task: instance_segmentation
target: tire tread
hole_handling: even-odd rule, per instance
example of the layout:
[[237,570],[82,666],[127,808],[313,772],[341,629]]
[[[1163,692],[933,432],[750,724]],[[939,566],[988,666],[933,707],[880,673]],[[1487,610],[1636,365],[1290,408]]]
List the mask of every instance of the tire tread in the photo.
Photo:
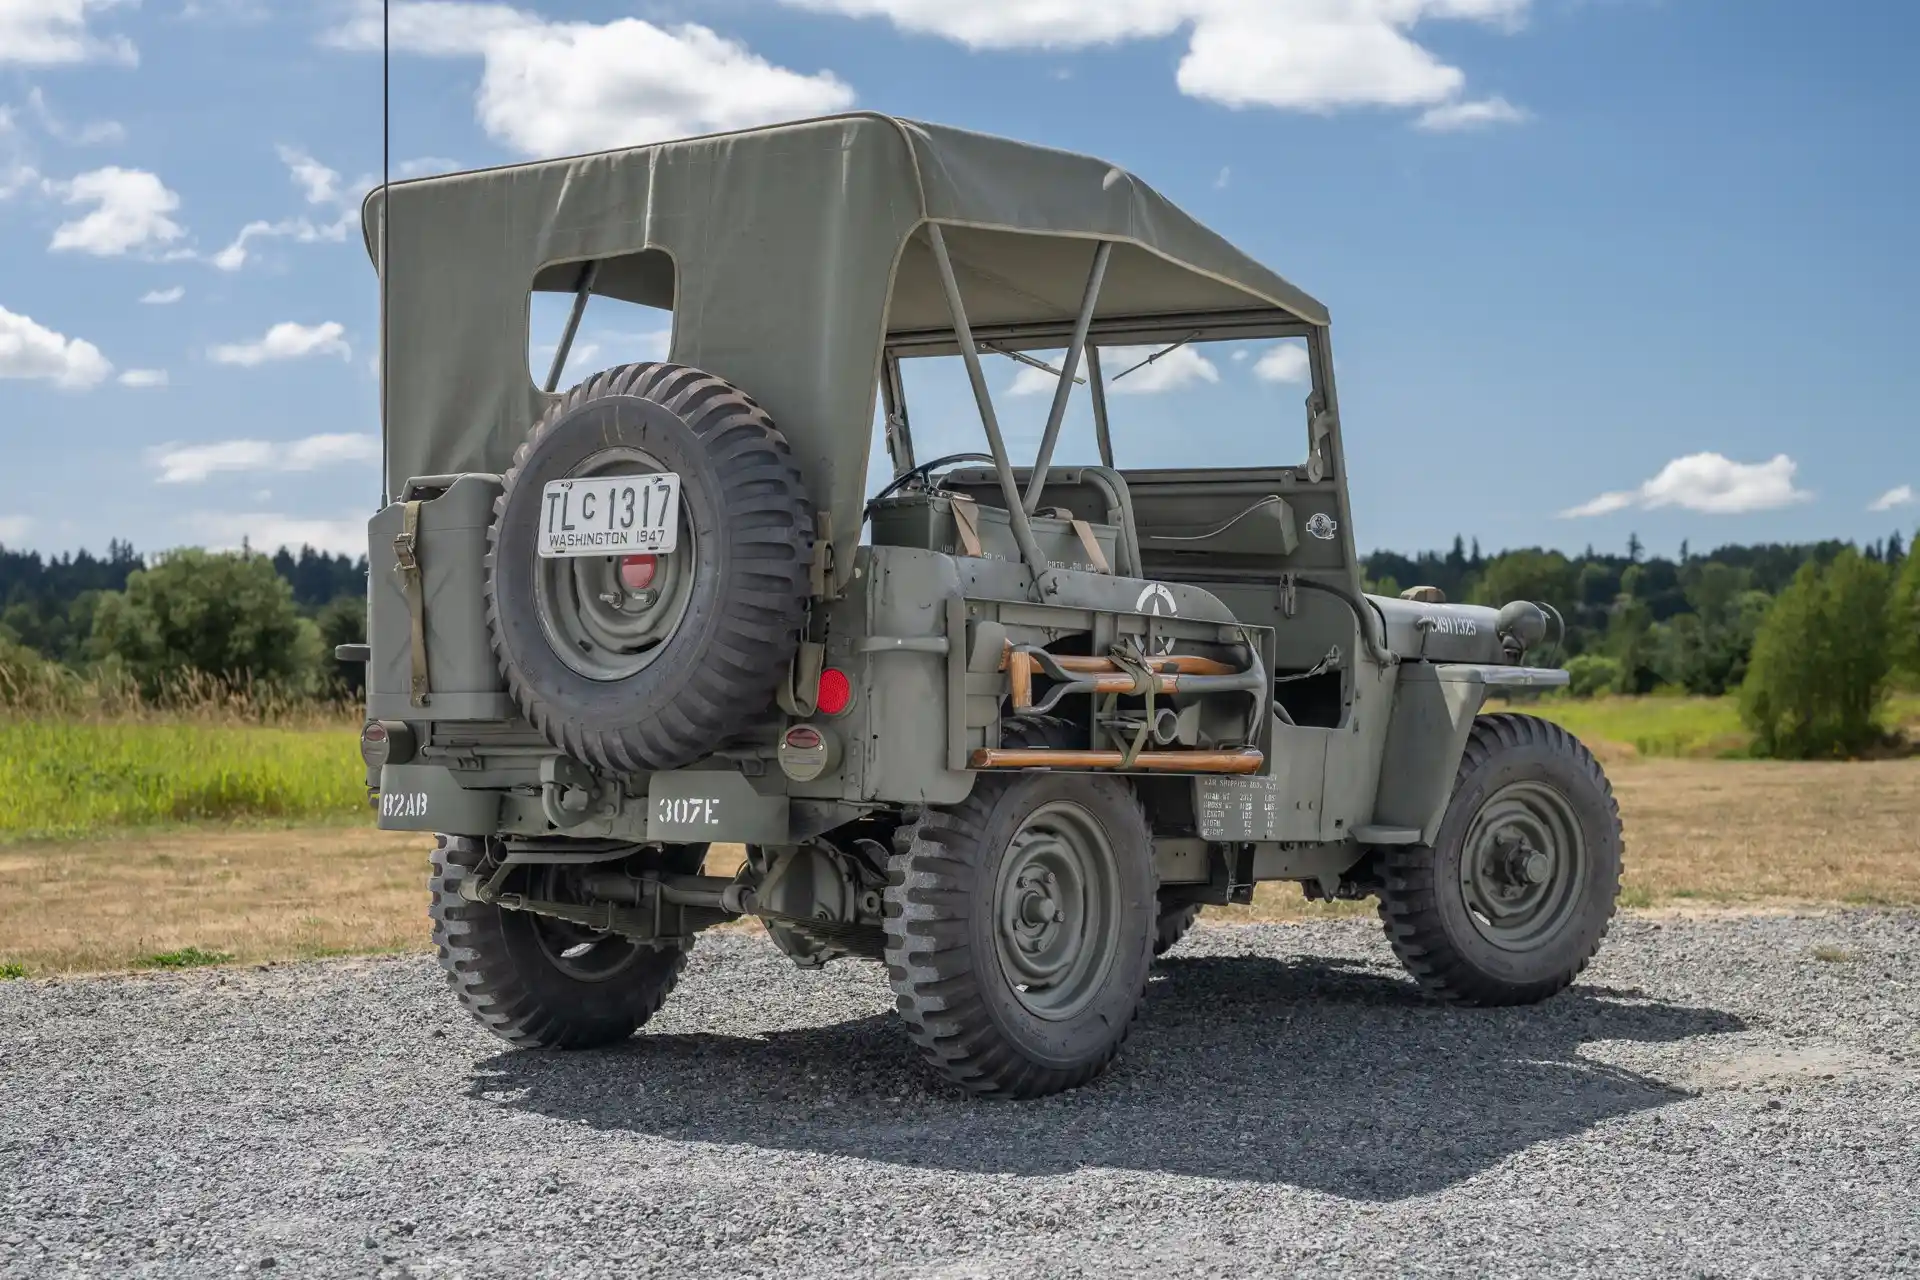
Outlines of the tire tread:
[[[1378,912],[1389,942],[1403,966],[1427,994],[1443,1002],[1484,1007],[1530,1004],[1548,998],[1572,984],[1598,951],[1617,909],[1621,865],[1616,861],[1608,890],[1606,916],[1591,944],[1575,963],[1540,981],[1520,985],[1493,980],[1476,969],[1450,941],[1437,906],[1433,850],[1427,846],[1389,846],[1379,851]],[[1616,842],[1623,828],[1609,780],[1587,747],[1563,727],[1538,717],[1511,713],[1478,715],[1469,735],[1455,779],[1454,794],[1471,774],[1502,753],[1536,745],[1570,760],[1602,794]]]

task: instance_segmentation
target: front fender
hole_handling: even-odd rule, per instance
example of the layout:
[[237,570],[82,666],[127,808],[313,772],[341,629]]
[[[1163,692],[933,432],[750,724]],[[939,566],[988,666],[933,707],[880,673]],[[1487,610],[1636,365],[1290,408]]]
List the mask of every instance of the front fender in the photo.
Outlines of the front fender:
[[1549,688],[1566,686],[1569,674],[1561,670],[1478,663],[1409,663],[1400,663],[1370,828],[1382,835],[1380,842],[1414,843],[1411,833],[1418,832],[1418,843],[1432,843],[1443,817],[1464,748],[1474,720],[1491,690],[1506,688]]

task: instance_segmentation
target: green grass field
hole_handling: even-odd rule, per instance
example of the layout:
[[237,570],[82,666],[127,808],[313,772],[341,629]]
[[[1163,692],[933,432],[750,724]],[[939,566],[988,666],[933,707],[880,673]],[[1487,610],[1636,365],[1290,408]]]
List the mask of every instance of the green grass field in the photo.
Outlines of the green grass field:
[[[1658,758],[1745,758],[1751,737],[1741,724],[1736,700],[1731,697],[1712,698],[1679,696],[1611,697],[1582,700],[1547,698],[1510,708],[1552,720],[1591,744],[1608,743],[1629,747],[1640,756]],[[1920,694],[1897,694],[1889,703],[1885,717],[1888,727],[1906,726],[1909,738],[1920,738]]]
[[[0,767],[10,784],[0,792],[0,841],[80,838],[122,828],[262,821],[320,823],[369,821],[353,724],[321,719],[298,727],[188,717],[66,720],[42,714],[0,723]],[[1559,722],[1588,742],[1617,744],[1647,758],[1741,757],[1748,743],[1732,698],[1612,697],[1582,701],[1547,699],[1515,707]],[[1893,699],[1888,723],[1909,726],[1909,737],[1920,737],[1920,695],[1908,693]]]
[[354,727],[287,728],[245,724],[142,720],[89,722],[24,719],[0,723],[0,773],[9,784],[0,791],[0,840],[75,838],[110,830],[190,823],[370,821]]

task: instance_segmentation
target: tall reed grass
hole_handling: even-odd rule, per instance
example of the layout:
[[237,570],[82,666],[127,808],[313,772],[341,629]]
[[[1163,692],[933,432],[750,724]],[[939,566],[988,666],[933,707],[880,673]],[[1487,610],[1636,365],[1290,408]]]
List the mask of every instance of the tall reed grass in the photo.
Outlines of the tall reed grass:
[[213,681],[182,681],[159,698],[144,698],[135,683],[110,670],[80,674],[47,662],[6,661],[0,654],[0,840],[77,837],[112,829],[197,822],[370,820],[357,748],[358,711],[352,704],[286,697],[268,689],[229,687]]

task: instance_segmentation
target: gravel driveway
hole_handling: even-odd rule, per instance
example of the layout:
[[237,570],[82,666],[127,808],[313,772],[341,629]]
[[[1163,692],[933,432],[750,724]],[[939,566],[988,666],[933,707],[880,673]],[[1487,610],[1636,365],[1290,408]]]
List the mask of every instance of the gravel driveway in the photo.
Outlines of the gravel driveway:
[[779,1276],[974,1277],[1384,1274],[1750,1276],[1920,1274],[1920,915],[1855,914],[1622,922],[1583,985],[1536,1010],[1453,1011],[1423,1002],[1368,922],[1202,928],[1158,968],[1145,1014],[1117,1068],[1087,1090],[1035,1104],[972,1103],[923,1072],[895,1024],[877,965],[800,974],[758,937],[708,936],[657,1023],[618,1050],[572,1055],[510,1053],[467,1022],[429,961],[413,957],[130,978],[0,984],[0,1269],[6,1275]]

